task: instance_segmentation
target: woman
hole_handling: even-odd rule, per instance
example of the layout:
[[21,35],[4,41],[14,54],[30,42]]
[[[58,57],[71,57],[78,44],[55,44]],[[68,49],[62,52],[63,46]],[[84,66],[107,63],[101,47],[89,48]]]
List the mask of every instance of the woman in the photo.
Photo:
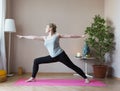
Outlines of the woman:
[[46,30],[45,32],[49,35],[47,36],[25,36],[17,35],[17,37],[22,38],[28,39],[39,40],[44,41],[44,44],[47,49],[48,49],[49,55],[44,57],[36,58],[34,61],[33,68],[32,77],[29,78],[26,82],[36,81],[35,80],[35,78],[39,68],[39,64],[48,63],[56,62],[60,62],[67,66],[68,67],[72,69],[77,73],[82,76],[85,80],[85,83],[89,83],[89,79],[88,81],[87,77],[83,71],[78,67],[72,63],[72,62],[64,51],[60,46],[59,43],[59,39],[62,38],[83,38],[84,36],[85,35],[79,36],[81,35],[63,35],[56,33],[56,28],[57,28],[55,24],[51,23],[46,26]]

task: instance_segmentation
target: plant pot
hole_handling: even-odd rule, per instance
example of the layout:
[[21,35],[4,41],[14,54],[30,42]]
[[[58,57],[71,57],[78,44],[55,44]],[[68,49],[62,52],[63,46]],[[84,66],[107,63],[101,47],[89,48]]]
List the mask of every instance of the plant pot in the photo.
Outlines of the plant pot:
[[105,78],[107,70],[107,65],[93,65],[94,77],[97,78]]

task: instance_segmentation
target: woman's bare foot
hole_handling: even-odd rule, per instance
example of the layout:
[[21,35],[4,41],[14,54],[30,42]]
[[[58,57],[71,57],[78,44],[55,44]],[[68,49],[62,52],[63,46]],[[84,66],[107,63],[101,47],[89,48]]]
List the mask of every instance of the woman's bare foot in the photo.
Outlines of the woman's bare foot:
[[85,79],[85,83],[87,84],[91,82],[87,79]]
[[29,79],[24,82],[34,82],[35,80],[35,78],[31,77]]

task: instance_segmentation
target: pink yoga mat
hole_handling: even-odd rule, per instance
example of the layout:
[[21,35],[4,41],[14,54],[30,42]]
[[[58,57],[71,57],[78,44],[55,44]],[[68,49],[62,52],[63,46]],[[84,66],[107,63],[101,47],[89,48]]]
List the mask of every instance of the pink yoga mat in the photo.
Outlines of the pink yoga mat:
[[100,81],[93,79],[89,81],[91,82],[87,84],[83,82],[85,81],[81,79],[51,79],[45,78],[47,79],[38,79],[34,82],[25,82],[26,79],[20,79],[16,81],[14,85],[17,86],[98,86],[99,87],[106,86],[106,84]]

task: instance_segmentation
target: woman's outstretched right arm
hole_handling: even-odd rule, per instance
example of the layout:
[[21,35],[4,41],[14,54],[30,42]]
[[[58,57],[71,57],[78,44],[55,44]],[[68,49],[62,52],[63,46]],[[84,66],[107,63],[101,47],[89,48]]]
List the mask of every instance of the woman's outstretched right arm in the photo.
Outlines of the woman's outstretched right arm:
[[40,40],[44,41],[45,36],[37,36],[31,35],[27,36],[17,35],[18,38],[22,39],[22,38],[34,40]]

